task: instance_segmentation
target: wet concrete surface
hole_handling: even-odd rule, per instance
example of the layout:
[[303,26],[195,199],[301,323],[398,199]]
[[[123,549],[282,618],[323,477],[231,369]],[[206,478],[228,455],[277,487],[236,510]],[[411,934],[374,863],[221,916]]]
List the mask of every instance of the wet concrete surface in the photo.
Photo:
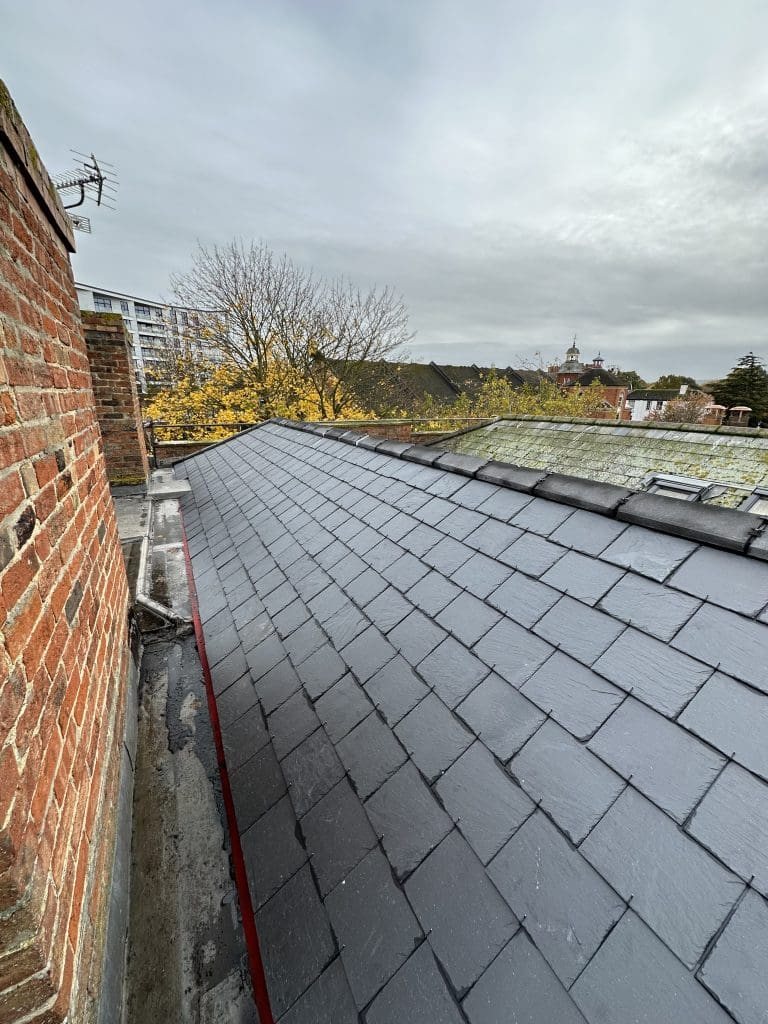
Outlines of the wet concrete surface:
[[135,782],[130,924],[124,1024],[257,1024],[234,882],[230,870],[228,835],[203,678],[193,635],[178,637],[145,638],[139,697],[138,747]]
[[191,610],[182,537],[182,531],[178,501],[174,497],[153,501],[151,555],[148,585],[149,596],[184,619],[191,619]]

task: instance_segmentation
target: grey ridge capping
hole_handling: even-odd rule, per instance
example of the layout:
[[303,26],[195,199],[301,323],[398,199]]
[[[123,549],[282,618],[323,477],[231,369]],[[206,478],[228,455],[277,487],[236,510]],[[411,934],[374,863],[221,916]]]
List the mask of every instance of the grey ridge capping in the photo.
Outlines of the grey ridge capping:
[[768,997],[768,545],[756,516],[403,442],[392,442],[337,428],[272,420],[188,458],[177,469],[191,484],[181,503],[250,892],[274,1019],[281,1024],[766,1024]]

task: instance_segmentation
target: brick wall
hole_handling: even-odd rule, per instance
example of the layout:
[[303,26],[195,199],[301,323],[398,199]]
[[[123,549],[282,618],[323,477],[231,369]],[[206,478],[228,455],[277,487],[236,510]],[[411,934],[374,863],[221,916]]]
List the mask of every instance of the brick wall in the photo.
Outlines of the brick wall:
[[87,356],[69,261],[72,238],[65,214],[5,88],[0,81],[0,1022],[45,1022],[91,1020],[98,984],[113,845],[114,818],[129,658],[127,639],[128,590],[102,452]]
[[90,366],[97,416],[102,435],[109,482],[120,484],[133,484],[145,482],[149,470],[138,395],[130,349],[130,343],[121,315],[107,313],[82,312],[82,319]]

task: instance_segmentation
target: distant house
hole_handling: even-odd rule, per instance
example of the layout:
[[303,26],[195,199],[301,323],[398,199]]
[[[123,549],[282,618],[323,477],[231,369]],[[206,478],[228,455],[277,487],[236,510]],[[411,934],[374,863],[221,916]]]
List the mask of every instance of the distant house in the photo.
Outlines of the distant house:
[[587,365],[581,361],[580,352],[574,341],[573,345],[567,351],[565,361],[561,364],[550,367],[549,373],[558,385],[564,388],[588,388],[596,382],[601,386],[603,397],[608,405],[617,411],[617,417],[622,419],[630,388],[615,372],[605,369],[604,364],[605,360],[600,353]]
[[668,402],[680,397],[685,391],[686,385],[679,389],[640,389],[631,391],[628,396],[627,403],[631,413],[631,420],[636,421],[642,421],[662,413]]

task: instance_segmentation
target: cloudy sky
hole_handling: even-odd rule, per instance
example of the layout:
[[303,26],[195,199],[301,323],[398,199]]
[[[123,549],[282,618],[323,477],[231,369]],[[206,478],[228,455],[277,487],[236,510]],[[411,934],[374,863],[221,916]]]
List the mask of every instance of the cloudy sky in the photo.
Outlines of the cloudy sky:
[[79,280],[152,298],[168,296],[169,274],[185,268],[195,244],[255,237],[328,275],[347,274],[362,285],[390,283],[403,294],[411,314],[411,358],[507,365],[561,356],[575,331],[586,357],[600,349],[609,361],[651,378],[665,371],[686,372],[702,380],[721,375],[748,348],[768,357],[768,4],[763,0],[602,0],[158,0],[116,4],[111,0],[30,0],[5,7],[1,72],[51,172],[70,165],[69,148],[93,152],[116,165],[120,181],[117,212],[91,209],[93,236],[79,235],[75,271]]

